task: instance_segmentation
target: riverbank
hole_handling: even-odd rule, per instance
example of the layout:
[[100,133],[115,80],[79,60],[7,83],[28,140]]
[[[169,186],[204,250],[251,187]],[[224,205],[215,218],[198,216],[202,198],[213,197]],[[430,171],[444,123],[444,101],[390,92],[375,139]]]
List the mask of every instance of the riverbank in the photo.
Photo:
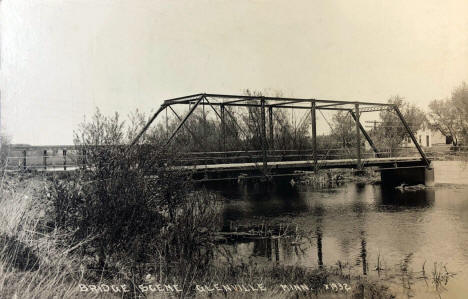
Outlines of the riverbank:
[[[364,294],[374,294],[380,298],[392,298],[385,286],[373,282],[364,277],[352,276],[335,267],[309,267],[273,264],[239,263],[226,257],[223,263],[213,260],[197,273],[203,273],[196,277],[186,277],[182,275],[166,276],[149,266],[141,281],[136,281],[120,272],[119,262],[115,261],[115,267],[108,269],[116,272],[111,275],[99,274],[99,269],[91,269],[86,265],[91,261],[79,254],[80,245],[86,243],[86,238],[72,245],[67,245],[65,233],[55,228],[50,218],[50,187],[46,179],[36,176],[27,174],[16,176],[4,176],[1,185],[0,222],[0,293],[3,298],[121,298],[124,291],[129,298],[144,294],[149,298],[180,297],[179,289],[183,291],[183,296],[203,298],[207,297],[250,298],[261,298],[310,297],[327,298],[331,296],[339,298],[362,298]],[[175,284],[179,285],[161,293],[159,288]],[[222,255],[222,247],[217,247],[218,255]],[[152,261],[141,261],[149,265]],[[119,289],[115,286],[120,286],[120,292],[112,291]]]

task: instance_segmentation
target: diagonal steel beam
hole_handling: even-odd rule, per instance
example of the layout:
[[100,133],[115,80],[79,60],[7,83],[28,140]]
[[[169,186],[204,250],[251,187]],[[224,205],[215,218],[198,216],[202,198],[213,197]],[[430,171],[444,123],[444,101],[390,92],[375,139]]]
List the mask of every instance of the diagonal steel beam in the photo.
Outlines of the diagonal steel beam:
[[220,119],[222,119],[221,116],[218,112],[213,106],[208,99],[205,98],[205,100],[215,113]]
[[[219,118],[223,123],[223,117],[219,113],[214,107],[210,101],[206,98],[205,99],[205,100],[213,110],[215,113]],[[231,127],[228,127],[232,134],[236,134],[235,133]],[[225,110],[227,113],[226,109]],[[237,126],[237,123],[236,124]]]
[[184,118],[179,124],[170,137],[167,141],[165,145],[166,146],[169,144],[180,129],[185,123],[186,121],[197,107],[202,100],[204,99],[204,95],[202,95],[196,103],[192,106],[190,110]]
[[[192,136],[199,144],[203,144],[199,141],[201,141],[190,129],[185,123],[184,126],[186,130],[187,128],[187,130]],[[182,121],[182,119],[171,106],[168,106],[173,113],[179,120],[180,121]]]
[[406,121],[403,116],[398,107],[398,106],[395,105],[393,106],[396,113],[402,122],[416,147],[423,160],[428,167],[430,165],[430,161],[427,157],[419,144],[416,139],[411,129]]
[[155,113],[152,117],[147,123],[136,137],[135,137],[130,145],[130,147],[131,147],[136,144],[141,137],[148,129],[152,123],[161,112],[165,109],[166,105],[164,104],[160,106],[160,107]]
[[[233,135],[237,133],[232,129],[232,128],[225,125],[225,123],[223,115],[220,115],[216,109],[214,107],[209,101],[209,100],[205,98],[205,99],[210,106],[216,114],[220,119],[222,123],[223,127],[224,134],[223,135],[223,141],[225,145],[225,129],[227,126]],[[223,107],[225,106],[221,106],[222,110],[222,114],[224,114],[224,112],[228,113],[228,114],[245,137],[248,138],[248,137],[245,132],[236,121],[234,117],[232,116],[228,110]]]
[[349,110],[349,112],[354,120],[356,122],[357,122],[362,133],[371,147],[378,158],[382,157],[381,156],[377,148],[368,134],[365,130],[360,121],[358,121],[355,113],[351,110]]
[[233,121],[235,124],[240,130],[244,135],[246,139],[247,137],[248,139],[248,136],[241,126],[239,125],[234,117],[227,108],[226,110],[225,108],[225,111]]
[[[226,144],[225,135],[225,129],[226,127],[224,117],[224,115],[226,112],[240,130],[243,135],[244,135],[247,140],[249,138],[243,129],[237,122],[234,117],[227,108],[226,110],[223,104],[221,107],[222,115],[219,115],[219,114],[214,107],[210,101],[205,97],[205,100],[210,106],[221,120],[223,128],[223,137],[224,149],[225,147],[225,142]],[[248,153],[250,152],[248,150],[244,151],[249,155],[250,158],[252,158],[252,155]],[[231,132],[231,133],[236,134],[232,128],[228,127]],[[266,170],[266,165],[264,162],[264,170]]]

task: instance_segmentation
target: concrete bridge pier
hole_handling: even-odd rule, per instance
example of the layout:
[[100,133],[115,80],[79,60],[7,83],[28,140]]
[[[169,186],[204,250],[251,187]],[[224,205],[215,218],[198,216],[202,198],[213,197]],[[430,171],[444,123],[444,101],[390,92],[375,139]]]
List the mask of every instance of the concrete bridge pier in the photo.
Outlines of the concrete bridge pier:
[[402,184],[409,185],[413,185],[422,184],[429,187],[434,186],[434,168],[430,165],[428,166],[424,166],[404,167],[389,169],[381,169],[381,177],[382,185],[386,187],[393,187],[398,186]]

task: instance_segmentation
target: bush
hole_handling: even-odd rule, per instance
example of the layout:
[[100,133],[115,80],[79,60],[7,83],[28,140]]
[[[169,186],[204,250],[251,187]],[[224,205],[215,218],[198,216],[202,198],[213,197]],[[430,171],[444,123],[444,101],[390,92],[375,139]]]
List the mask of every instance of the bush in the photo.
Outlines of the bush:
[[159,281],[178,278],[182,275],[194,276],[195,272],[200,271],[209,263],[214,247],[213,242],[215,230],[219,228],[219,211],[215,196],[205,191],[194,192],[186,171],[170,166],[177,155],[165,151],[158,145],[139,144],[133,147],[126,146],[133,135],[126,133],[124,123],[120,122],[117,114],[111,118],[104,117],[98,111],[91,122],[83,124],[76,138],[77,148],[86,154],[84,168],[63,179],[56,178],[52,179],[51,199],[54,209],[55,225],[70,236],[68,242],[73,243],[86,239],[91,240],[79,249],[82,255],[89,258],[88,267],[101,269],[96,278],[106,275],[109,279],[118,274],[136,284],[140,281],[145,273],[159,271]]

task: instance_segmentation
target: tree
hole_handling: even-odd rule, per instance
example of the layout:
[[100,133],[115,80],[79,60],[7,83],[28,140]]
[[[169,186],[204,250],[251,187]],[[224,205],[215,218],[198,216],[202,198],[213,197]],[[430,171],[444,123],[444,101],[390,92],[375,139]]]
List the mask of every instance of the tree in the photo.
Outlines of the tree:
[[468,87],[464,81],[462,84],[453,90],[451,99],[437,100],[432,101],[429,106],[431,110],[429,114],[429,119],[431,127],[438,130],[446,136],[451,136],[453,145],[458,146],[462,140],[466,140],[468,136]]
[[460,114],[464,116],[464,119],[468,121],[467,119],[468,113],[468,87],[467,85],[464,81],[460,86],[456,87],[455,88],[452,93],[452,97],[453,105],[456,107]]
[[[407,131],[400,119],[393,109],[389,110],[381,111],[379,115],[381,120],[378,126],[370,133],[377,138],[377,144],[382,145],[388,150],[391,156],[396,154],[403,141],[408,135]],[[409,125],[412,132],[416,132],[422,128],[426,120],[426,115],[421,109],[407,102],[400,96],[396,95],[391,97],[388,101],[389,104],[396,105]]]
[[332,134],[331,134],[334,138],[335,142],[343,148],[347,148],[356,146],[356,133],[355,129],[356,127],[355,122],[349,113],[345,111],[340,111],[333,115],[332,122]]
[[[305,116],[298,123],[294,117],[297,113],[297,109],[293,111],[293,115],[289,118],[285,109],[273,108],[274,135],[274,147],[277,150],[298,150],[310,148],[310,138],[308,133],[310,126],[310,114]],[[260,149],[262,142],[261,138],[262,128],[262,112],[260,107],[247,107],[247,109],[237,111],[241,126],[248,136],[245,141],[247,147],[254,149]],[[265,94],[259,91],[252,91],[248,89],[244,91],[245,95],[254,97],[264,96]],[[265,115],[267,142],[270,148],[273,147],[270,143],[268,131],[268,115]],[[282,93],[278,91],[272,93],[274,97],[282,97]]]
[[101,269],[106,273],[123,273],[136,283],[142,281],[143,275],[149,270],[144,268],[150,264],[160,266],[160,272],[169,275],[184,275],[197,276],[209,262],[212,254],[214,233],[219,223],[219,214],[214,195],[203,191],[194,191],[186,171],[171,166],[177,157],[160,146],[162,140],[158,140],[162,133],[152,136],[151,132],[145,133],[135,146],[128,146],[145,123],[144,114],[136,113],[129,125],[122,121],[117,113],[110,117],[102,115],[98,109],[90,121],[83,122],[75,134],[75,143],[78,150],[86,154],[85,167],[68,175],[66,180],[55,178],[52,183],[51,198],[55,225],[70,235],[70,242],[77,243],[87,240],[80,248],[83,255],[96,258],[95,263],[88,266]]
[[453,104],[452,100],[447,99],[445,100],[434,100],[429,104],[430,112],[428,116],[429,122],[432,128],[440,131],[443,135],[452,137],[452,144],[457,147],[460,137],[462,133],[461,127],[462,120],[460,112]]
[[452,93],[452,100],[454,104],[458,111],[458,123],[460,136],[465,142],[468,137],[468,86],[464,81],[460,86],[456,87]]

